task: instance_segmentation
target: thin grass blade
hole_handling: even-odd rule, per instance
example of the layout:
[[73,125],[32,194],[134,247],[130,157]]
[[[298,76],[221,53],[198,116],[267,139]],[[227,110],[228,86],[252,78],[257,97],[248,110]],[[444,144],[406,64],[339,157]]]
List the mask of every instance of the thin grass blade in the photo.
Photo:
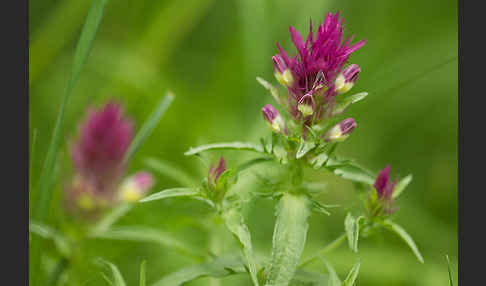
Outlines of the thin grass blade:
[[134,154],[140,147],[151,133],[155,127],[174,99],[174,95],[169,91],[165,97],[161,99],[152,113],[135,137],[126,154],[123,162],[128,162]]

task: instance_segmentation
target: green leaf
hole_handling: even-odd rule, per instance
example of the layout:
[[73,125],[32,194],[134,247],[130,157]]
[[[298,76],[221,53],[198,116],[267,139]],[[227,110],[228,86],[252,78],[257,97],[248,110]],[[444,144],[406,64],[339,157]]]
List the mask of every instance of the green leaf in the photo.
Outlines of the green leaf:
[[333,114],[336,115],[343,113],[349,106],[355,103],[364,99],[368,94],[367,92],[363,92],[355,94],[346,97],[341,101],[336,103],[333,109]]
[[327,156],[329,155],[324,152],[323,152],[311,159],[310,163],[313,167],[314,169],[318,169],[322,167],[325,164],[329,157]]
[[224,277],[240,273],[247,273],[241,260],[230,256],[225,256],[203,264],[187,267],[164,277],[151,286],[178,286],[190,281],[203,277]]
[[247,262],[250,275],[254,285],[258,286],[259,285],[257,277],[257,265],[255,255],[253,251],[250,231],[245,223],[244,218],[241,212],[238,208],[230,208],[224,212],[222,216],[228,229],[232,232],[238,241],[242,250],[244,256]]
[[192,177],[182,170],[175,166],[171,163],[159,159],[151,158],[147,158],[144,162],[150,167],[159,173],[168,177],[179,183],[184,186],[190,186],[194,185],[195,181]]
[[129,203],[123,203],[113,208],[110,212],[103,216],[103,218],[95,225],[91,231],[92,233],[96,233],[103,232],[109,229],[116,221],[122,217],[129,211],[132,209],[133,205]]
[[32,221],[29,228],[30,232],[34,233],[45,239],[49,239],[53,241],[58,251],[65,257],[70,257],[71,251],[71,247],[69,242],[67,238],[56,230],[44,224]]
[[128,149],[126,153],[124,158],[124,162],[129,162],[129,161],[137,150],[139,149],[153,130],[174,99],[174,95],[169,91],[168,91],[166,96],[161,99],[154,110],[146,121],[141,128],[133,140]]
[[421,263],[424,263],[424,260],[418,248],[412,238],[402,227],[395,223],[389,220],[385,220],[382,224],[386,229],[388,229],[399,236],[411,249],[417,258]]
[[187,151],[183,154],[187,156],[192,155],[194,155],[205,151],[212,150],[227,150],[225,149],[234,150],[241,150],[252,151],[262,153],[264,153],[263,147],[261,145],[257,145],[252,143],[238,142],[229,142],[227,143],[218,143],[210,144],[199,146],[194,148],[192,147]]
[[327,275],[319,273],[314,272],[310,272],[301,270],[297,270],[294,276],[291,281],[290,285],[295,286],[328,286],[328,282],[329,278]]
[[267,81],[260,77],[256,77],[257,81],[265,88],[269,91],[276,102],[280,104],[279,93],[278,89],[271,84]]
[[144,198],[138,202],[143,203],[151,201],[164,199],[174,197],[188,196],[189,197],[195,196],[200,194],[200,193],[199,189],[195,188],[174,188],[170,189],[167,189],[153,194]]
[[352,213],[348,213],[345,219],[345,229],[347,236],[349,248],[354,252],[358,252],[359,229],[360,231],[360,220],[364,219],[363,215],[358,217],[359,218],[355,218],[350,214]]
[[[68,103],[75,85],[79,79],[81,71],[84,66],[88,55],[92,47],[95,36],[102,18],[105,6],[108,0],[94,0],[89,11],[78,42],[76,46],[73,63],[68,83],[64,93],[61,105],[57,117],[45,160],[43,166],[37,192],[34,212],[32,217],[42,224],[47,216],[52,195],[52,185],[54,181],[55,173],[55,166],[59,149],[60,142],[66,107]],[[33,285],[37,285],[39,281],[38,272],[40,264],[40,256],[41,248],[40,241],[33,240],[31,247],[31,260],[29,274]]]
[[95,239],[108,239],[126,241],[131,241],[149,243],[157,243],[166,247],[169,248],[175,249],[184,254],[198,260],[202,259],[205,255],[199,251],[188,246],[175,238],[169,234],[156,229],[137,226],[124,226],[97,233],[93,233],[88,237]]
[[307,197],[303,195],[297,195],[289,193],[284,193],[279,200],[276,210],[276,214],[277,218],[275,224],[272,245],[272,257],[266,286],[285,286],[289,284],[294,274],[303,251],[305,245],[308,228],[308,218],[310,214],[310,203]]
[[297,150],[296,157],[296,159],[302,158],[303,156],[316,147],[316,144],[312,141],[308,141],[302,140]]
[[358,165],[347,160],[337,160],[329,158],[326,164],[326,167],[331,170],[337,175],[342,177],[345,179],[370,185],[374,185],[374,177],[366,170]]
[[97,258],[97,262],[102,265],[106,265],[111,271],[113,279],[108,280],[112,285],[117,286],[126,286],[125,280],[124,279],[119,270],[117,266],[110,262],[101,258]]
[[341,280],[340,279],[332,265],[326,260],[324,258],[320,257],[321,261],[323,262],[327,269],[329,273],[329,277],[328,284],[330,286],[341,286],[342,284]]
[[360,267],[360,260],[358,260],[358,261],[353,267],[348,274],[342,285],[345,286],[352,286],[354,285],[358,275]]
[[146,260],[143,260],[140,266],[140,271],[139,286],[146,286]]
[[409,175],[402,179],[397,183],[393,189],[392,198],[394,199],[398,197],[404,190],[412,180],[413,178],[412,174],[409,174]]
[[448,268],[449,280],[450,286],[454,286],[453,277],[452,277],[453,275],[452,266],[450,261],[448,255],[446,255],[446,259],[448,264]]

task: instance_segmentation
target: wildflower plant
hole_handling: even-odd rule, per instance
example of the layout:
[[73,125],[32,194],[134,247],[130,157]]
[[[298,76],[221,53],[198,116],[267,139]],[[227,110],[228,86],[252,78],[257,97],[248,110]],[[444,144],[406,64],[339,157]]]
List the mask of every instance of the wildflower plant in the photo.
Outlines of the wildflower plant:
[[[389,165],[376,176],[353,161],[337,156],[336,150],[340,143],[348,139],[358,125],[355,119],[345,116],[346,110],[367,96],[366,92],[351,93],[355,88],[361,69],[357,64],[349,64],[350,56],[365,45],[365,40],[353,42],[353,37],[343,38],[343,20],[339,13],[334,14],[328,13],[315,32],[311,21],[306,39],[291,25],[289,34],[298,54],[291,56],[277,43],[278,54],[273,55],[274,75],[281,88],[261,78],[256,78],[271,94],[277,106],[266,104],[262,109],[263,120],[268,125],[271,135],[260,139],[260,144],[241,142],[215,143],[191,148],[184,155],[200,155],[204,152],[218,150],[249,151],[259,153],[261,157],[242,164],[246,168],[266,161],[282,171],[272,178],[263,177],[261,187],[267,191],[251,190],[252,196],[263,196],[274,200],[276,218],[273,235],[271,256],[268,261],[256,261],[251,245],[251,237],[243,217],[238,211],[239,205],[231,203],[231,196],[226,196],[232,178],[236,178],[235,173],[225,170],[225,162],[222,158],[218,164],[210,167],[209,175],[200,186],[190,191],[182,189],[170,189],[151,195],[141,201],[146,202],[175,195],[196,197],[216,207],[229,229],[239,240],[245,262],[244,267],[250,275],[254,285],[279,286],[298,285],[304,281],[301,274],[307,264],[323,258],[325,254],[347,240],[351,251],[358,252],[358,238],[372,235],[376,229],[387,229],[401,237],[413,251],[420,262],[424,261],[413,240],[402,227],[393,222],[392,215],[397,209],[393,202],[411,181],[410,175],[401,180],[390,180]],[[319,202],[315,196],[322,188],[316,188],[305,177],[305,169],[323,170],[351,181],[363,192],[363,207],[359,215],[349,214],[345,217],[343,234],[308,258],[301,258],[305,246],[309,227],[308,218],[316,211],[330,215],[331,204]],[[331,285],[354,285],[359,271],[359,260],[343,283],[338,279],[329,263],[325,262],[329,272]],[[315,278],[309,285],[317,285],[325,278],[306,272],[307,282]],[[229,213],[238,215],[228,219]],[[240,204],[246,202],[236,199]],[[219,266],[222,261],[215,260]]]

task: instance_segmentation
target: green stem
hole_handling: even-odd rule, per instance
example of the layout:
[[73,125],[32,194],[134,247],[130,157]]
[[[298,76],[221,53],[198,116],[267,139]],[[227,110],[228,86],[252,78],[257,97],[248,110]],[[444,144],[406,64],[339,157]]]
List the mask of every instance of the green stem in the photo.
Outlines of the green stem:
[[321,249],[311,256],[305,259],[299,266],[300,267],[306,266],[307,265],[312,262],[316,259],[333,250],[340,246],[345,240],[346,242],[346,233],[343,233],[333,241]]

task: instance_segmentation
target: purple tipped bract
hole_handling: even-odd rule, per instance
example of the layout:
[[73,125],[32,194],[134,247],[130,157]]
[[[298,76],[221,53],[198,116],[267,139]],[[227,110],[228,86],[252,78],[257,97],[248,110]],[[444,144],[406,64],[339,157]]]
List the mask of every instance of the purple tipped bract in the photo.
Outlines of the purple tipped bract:
[[340,122],[339,124],[341,131],[342,135],[346,135],[349,134],[355,129],[357,125],[354,119],[352,118],[347,118]]
[[271,124],[273,124],[274,121],[279,115],[278,111],[271,105],[270,104],[266,104],[262,109],[263,116],[266,121]]
[[226,169],[226,163],[224,157],[220,157],[220,159],[217,166],[211,166],[209,172],[208,178],[209,184],[213,186],[216,185],[218,180],[222,173],[224,173]]
[[[290,58],[277,42],[279,53],[273,56],[274,67],[274,71],[277,75],[292,79],[287,87],[289,94],[289,112],[294,119],[300,120],[304,117],[298,106],[304,96],[308,95],[313,97],[313,102],[317,102],[312,118],[313,121],[321,120],[326,114],[330,114],[328,110],[332,108],[333,99],[337,93],[334,87],[334,83],[338,75],[343,72],[343,68],[349,57],[352,53],[360,48],[365,44],[365,39],[354,44],[351,44],[352,38],[343,39],[343,32],[342,17],[339,17],[339,13],[334,14],[328,13],[325,18],[324,23],[320,24],[314,36],[312,23],[311,21],[308,35],[305,41],[298,31],[291,26],[289,29],[292,41],[298,51],[298,55]],[[350,80],[356,80],[360,69],[356,65],[352,65],[344,71]]]
[[396,182],[390,180],[389,173],[390,167],[388,164],[384,169],[380,171],[377,177],[373,186],[374,186],[377,192],[378,197],[387,200],[391,199],[391,196]]
[[346,82],[350,82],[353,83],[357,81],[360,71],[359,65],[353,64],[349,66],[342,72]]

